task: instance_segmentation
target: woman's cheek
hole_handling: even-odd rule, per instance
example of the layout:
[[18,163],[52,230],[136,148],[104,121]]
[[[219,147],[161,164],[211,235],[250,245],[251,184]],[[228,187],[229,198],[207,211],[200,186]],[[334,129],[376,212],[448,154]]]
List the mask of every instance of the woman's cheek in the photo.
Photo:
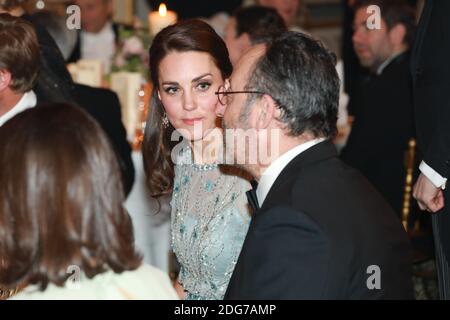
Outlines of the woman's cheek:
[[208,113],[214,113],[215,115],[215,111],[218,100],[217,96],[214,94],[212,94],[201,98],[201,105],[203,110],[205,114]]

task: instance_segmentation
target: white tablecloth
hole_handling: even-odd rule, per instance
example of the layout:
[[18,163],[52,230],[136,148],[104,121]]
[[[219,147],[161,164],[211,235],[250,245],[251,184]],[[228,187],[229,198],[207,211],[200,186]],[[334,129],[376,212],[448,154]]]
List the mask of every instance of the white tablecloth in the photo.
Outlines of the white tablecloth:
[[144,256],[144,262],[165,271],[169,271],[170,232],[170,197],[166,197],[160,199],[161,209],[157,214],[158,206],[157,201],[149,196],[145,183],[145,177],[142,160],[142,156],[141,152],[133,152],[132,156],[136,174],[135,183],[125,205],[133,221],[136,248]]

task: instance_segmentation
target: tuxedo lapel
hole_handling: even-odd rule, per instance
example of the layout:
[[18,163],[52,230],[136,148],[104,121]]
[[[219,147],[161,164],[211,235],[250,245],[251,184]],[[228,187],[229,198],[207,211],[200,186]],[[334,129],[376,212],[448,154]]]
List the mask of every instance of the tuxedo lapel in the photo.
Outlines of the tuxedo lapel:
[[253,211],[251,212],[254,214],[260,209],[259,204],[259,202],[257,196],[256,191],[258,184],[256,180],[253,180],[251,181],[252,189],[246,192],[247,200]]

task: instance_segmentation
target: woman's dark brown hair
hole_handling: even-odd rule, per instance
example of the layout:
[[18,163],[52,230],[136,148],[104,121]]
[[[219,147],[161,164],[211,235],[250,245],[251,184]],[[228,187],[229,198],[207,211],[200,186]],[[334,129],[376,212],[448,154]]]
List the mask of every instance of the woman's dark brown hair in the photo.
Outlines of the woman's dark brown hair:
[[60,286],[68,279],[68,267],[77,266],[89,279],[109,269],[117,273],[127,270],[133,270],[140,266],[141,258],[136,254],[131,220],[123,207],[124,197],[118,164],[107,138],[98,124],[83,111],[70,105],[57,104],[36,107],[19,114],[0,128],[0,285],[11,287],[35,284],[43,289],[50,283]]
[[195,51],[208,53],[212,58],[218,68],[221,72],[222,78],[227,78],[231,75],[232,67],[226,46],[224,42],[216,32],[206,23],[199,20],[193,19],[183,21],[168,27],[159,32],[154,39],[150,51],[150,73],[154,88],[152,94],[150,104],[150,111],[148,116],[143,145],[143,155],[144,167],[147,177],[147,182],[150,192],[153,197],[158,197],[171,192],[174,178],[174,170],[171,158],[171,143],[170,138],[174,128],[171,126],[165,129],[162,123],[162,118],[164,114],[164,109],[162,104],[158,97],[159,83],[159,66],[161,61],[171,52],[180,52]]

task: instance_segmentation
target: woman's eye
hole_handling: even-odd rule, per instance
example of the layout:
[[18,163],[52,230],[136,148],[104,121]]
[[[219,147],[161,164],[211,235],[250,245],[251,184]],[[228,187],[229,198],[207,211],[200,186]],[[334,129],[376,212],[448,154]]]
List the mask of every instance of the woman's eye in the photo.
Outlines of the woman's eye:
[[178,92],[178,88],[176,87],[167,87],[163,89],[165,90],[164,91],[169,94],[172,95],[176,94]]
[[211,84],[212,83],[206,82],[202,82],[197,85],[199,86],[197,86],[200,91],[206,91],[210,88]]

